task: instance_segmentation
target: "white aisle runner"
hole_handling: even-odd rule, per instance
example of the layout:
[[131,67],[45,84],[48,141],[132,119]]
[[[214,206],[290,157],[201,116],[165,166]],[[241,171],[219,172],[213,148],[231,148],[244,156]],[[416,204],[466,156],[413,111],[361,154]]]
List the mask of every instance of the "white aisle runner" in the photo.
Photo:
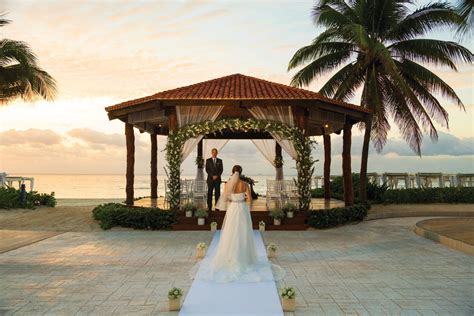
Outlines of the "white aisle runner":
[[[184,302],[179,315],[184,316],[190,315],[194,316],[199,315],[270,315],[284,315],[281,306],[276,285],[274,281],[255,282],[241,283],[237,282],[229,283],[216,283],[195,279],[193,282]],[[266,251],[260,232],[254,229],[255,241],[258,255],[260,260],[267,260]],[[220,237],[220,230],[216,232],[210,245],[206,256],[213,256]]]

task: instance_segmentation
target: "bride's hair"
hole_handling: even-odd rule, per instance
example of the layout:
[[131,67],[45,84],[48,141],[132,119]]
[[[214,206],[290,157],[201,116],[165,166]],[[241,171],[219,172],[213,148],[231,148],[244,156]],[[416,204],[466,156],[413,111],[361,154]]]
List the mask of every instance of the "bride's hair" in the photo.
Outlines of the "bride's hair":
[[239,174],[242,174],[242,167],[239,165],[234,165],[232,169],[232,174],[236,172],[239,172]]

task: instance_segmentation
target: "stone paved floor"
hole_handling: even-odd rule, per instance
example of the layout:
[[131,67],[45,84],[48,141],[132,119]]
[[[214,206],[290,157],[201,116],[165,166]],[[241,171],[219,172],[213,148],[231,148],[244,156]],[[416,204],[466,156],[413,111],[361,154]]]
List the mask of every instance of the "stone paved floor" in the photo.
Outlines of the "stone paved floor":
[[[264,232],[265,242],[277,242],[279,256],[275,261],[289,272],[280,285],[296,286],[298,295],[295,315],[382,314],[425,315],[474,315],[474,258],[413,234],[413,224],[422,218],[405,218],[370,221],[328,230],[316,230],[300,232]],[[94,314],[98,315],[125,314],[135,315],[166,314],[167,303],[166,294],[169,287],[178,286],[187,291],[192,283],[186,273],[194,263],[194,247],[198,241],[211,242],[211,232],[171,232],[109,231],[105,232],[68,232],[24,247],[0,254],[0,314],[29,315],[77,315]]]

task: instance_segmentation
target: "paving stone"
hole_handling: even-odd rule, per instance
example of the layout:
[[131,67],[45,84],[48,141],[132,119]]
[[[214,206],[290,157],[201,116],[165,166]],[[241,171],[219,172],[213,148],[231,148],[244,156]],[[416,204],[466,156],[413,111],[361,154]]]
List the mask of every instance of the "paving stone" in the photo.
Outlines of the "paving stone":
[[[413,234],[413,226],[420,218],[405,218],[370,221],[332,229],[291,232],[271,231],[263,233],[265,242],[276,242],[279,256],[273,260],[287,271],[286,279],[277,282],[277,287],[292,286],[297,289],[297,310],[289,315],[474,315],[474,258]],[[212,232],[180,232],[108,231],[82,233],[70,232],[55,236],[30,245],[0,254],[0,315],[178,315],[167,311],[167,290],[174,286],[182,287],[186,295],[192,283],[187,271],[195,264],[194,247],[200,241],[211,242]]]

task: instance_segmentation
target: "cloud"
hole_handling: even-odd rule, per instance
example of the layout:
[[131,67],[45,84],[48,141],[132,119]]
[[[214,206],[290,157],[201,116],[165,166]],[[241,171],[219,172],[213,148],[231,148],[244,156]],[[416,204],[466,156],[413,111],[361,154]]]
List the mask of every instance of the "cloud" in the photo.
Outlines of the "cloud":
[[[456,156],[463,156],[474,155],[474,137],[464,138],[460,138],[448,133],[438,131],[439,137],[437,142],[432,142],[429,138],[425,137],[421,148],[422,156],[435,156],[439,155]],[[394,153],[398,156],[417,156],[411,149],[405,141],[401,139],[391,139],[389,138],[386,145],[381,153],[383,155],[391,154],[386,157],[393,157]],[[353,154],[358,155],[361,153],[363,140],[363,136],[357,136],[352,136],[352,145],[351,150]],[[342,151],[342,136],[335,136],[332,140],[332,154],[340,154]],[[317,138],[317,140],[320,145],[317,150],[322,150],[323,142],[321,137]],[[371,144],[370,151],[370,155],[378,155]]]
[[54,131],[50,130],[42,130],[33,128],[29,128],[31,129],[20,131],[15,130],[17,129],[11,129],[0,133],[0,145],[6,146],[11,145],[29,144],[32,145],[49,145],[58,144],[62,141],[62,137]]
[[[109,134],[101,132],[88,128],[75,128],[77,129],[70,130],[67,134],[72,137],[79,139],[88,144],[94,148],[99,149],[103,149],[102,145],[107,145],[123,147],[125,146],[125,136],[117,133]],[[135,146],[145,146],[145,143],[138,139],[139,140],[135,139]]]

